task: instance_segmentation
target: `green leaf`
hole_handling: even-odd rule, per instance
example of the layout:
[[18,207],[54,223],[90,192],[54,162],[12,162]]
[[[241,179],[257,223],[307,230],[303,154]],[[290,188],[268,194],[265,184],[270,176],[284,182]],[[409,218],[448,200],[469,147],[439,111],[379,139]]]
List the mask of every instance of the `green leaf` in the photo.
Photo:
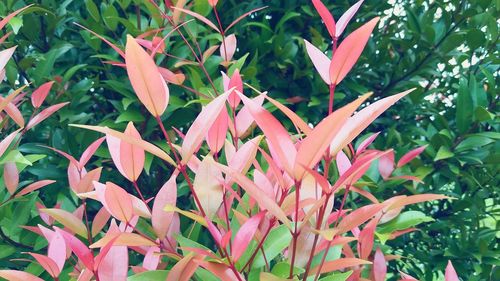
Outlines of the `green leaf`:
[[156,270],[154,271],[148,271],[136,274],[128,277],[126,281],[149,281],[164,280],[167,278],[169,270]]
[[[288,278],[290,271],[290,269],[291,265],[287,262],[279,262],[272,268],[271,272],[275,275],[279,277],[286,278]],[[306,270],[294,266],[294,271],[293,269],[294,275],[303,273]]]
[[8,162],[14,162],[18,164],[22,164],[31,166],[33,164],[17,150],[11,150],[0,162],[0,164],[4,164]]
[[450,158],[454,156],[454,153],[450,151],[448,147],[444,146],[441,146],[438,151],[434,159],[434,161],[436,161]]
[[399,230],[403,230],[408,228],[413,227],[424,222],[429,222],[434,220],[434,219],[422,212],[418,211],[408,211],[402,213],[394,219],[382,225],[377,228],[377,233],[384,234],[389,234]]
[[85,5],[88,12],[93,19],[97,22],[101,21],[100,20],[100,16],[98,8],[96,5],[93,1],[94,0],[85,0]]
[[483,146],[487,145],[493,142],[493,140],[489,138],[481,136],[470,136],[458,144],[455,150],[458,152],[471,149],[474,148],[479,148]]
[[17,34],[19,30],[23,25],[23,21],[22,18],[18,17],[14,17],[9,21],[9,25],[11,26],[14,33],[15,34]]
[[457,98],[456,111],[456,119],[457,127],[460,133],[464,133],[468,130],[471,123],[472,111],[471,107],[472,103],[472,99],[467,85],[467,80],[464,78],[460,78],[458,94]]
[[[283,250],[289,246],[291,241],[292,237],[289,230],[286,225],[281,225],[271,230],[267,238],[263,244],[263,247],[267,260],[272,260],[280,254]],[[261,267],[265,265],[265,260],[263,256],[261,251],[259,251],[254,260],[253,266],[251,267],[256,268]]]
[[349,276],[353,273],[352,269],[351,271],[349,271],[341,273],[336,273],[329,276],[325,277],[321,279],[318,280],[323,281],[343,281],[348,280],[346,279],[350,277]]

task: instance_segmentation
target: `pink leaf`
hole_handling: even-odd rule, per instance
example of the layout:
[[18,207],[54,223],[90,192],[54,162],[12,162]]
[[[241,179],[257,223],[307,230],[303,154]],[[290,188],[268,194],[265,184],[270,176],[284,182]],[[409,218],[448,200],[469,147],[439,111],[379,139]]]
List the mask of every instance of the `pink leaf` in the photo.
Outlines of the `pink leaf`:
[[60,270],[55,262],[50,258],[46,256],[34,253],[28,253],[33,257],[37,260],[37,261],[53,278],[57,278],[60,274]]
[[305,171],[304,167],[311,168],[317,164],[322,157],[335,136],[345,122],[352,114],[370,95],[366,94],[345,106],[335,111],[319,123],[313,130],[302,142],[298,151],[294,169],[294,173],[295,179],[299,179],[303,176]]
[[31,184],[22,189],[20,192],[15,195],[15,197],[20,197],[29,193],[56,182],[55,180],[40,180],[42,181],[38,181]]
[[243,14],[236,19],[230,24],[228,25],[224,31],[225,34],[227,34],[229,29],[233,27],[235,25],[240,21],[246,17],[253,13],[255,13],[263,9],[267,8],[267,6],[262,7],[258,8],[249,11]]
[[63,270],[66,258],[66,242],[62,235],[58,232],[54,232],[51,239],[49,240],[48,253],[48,257],[53,260],[56,264],[60,272]]
[[231,93],[228,98],[228,101],[231,107],[234,109],[237,107],[241,100],[236,92],[236,90],[242,93],[243,93],[243,84],[240,73],[238,69],[236,69],[230,79],[227,86],[227,89],[236,88]]
[[128,222],[132,219],[133,213],[132,200],[129,194],[123,189],[117,185],[111,182],[107,182],[105,191],[104,195],[106,204],[108,209],[108,212],[116,218],[121,221]]
[[25,10],[33,5],[32,3],[31,5],[29,5],[19,9],[3,18],[0,22],[0,29],[1,29],[14,17],[18,14]]
[[213,7],[215,7],[217,5],[218,1],[219,0],[208,0],[209,5]]
[[305,134],[308,135],[312,130],[307,123],[303,121],[301,117],[278,101],[268,96],[263,93],[259,94],[262,95],[270,102],[287,116],[292,122],[297,129],[301,131]]
[[306,50],[314,66],[318,72],[325,83],[329,85],[331,84],[331,81],[329,72],[331,61],[324,53],[313,45],[308,41],[304,39],[305,47],[306,45]]
[[342,34],[346,27],[349,22],[358,10],[364,0],[360,0],[355,4],[348,9],[339,19],[337,22],[335,36],[338,37]]
[[224,144],[224,140],[226,139],[226,133],[227,135],[229,117],[227,110],[224,106],[219,114],[219,115],[215,121],[212,125],[207,134],[207,143],[209,147],[212,154],[218,153],[222,148]]
[[106,209],[105,207],[102,207],[97,213],[94,218],[92,225],[92,231],[91,229],[92,237],[95,237],[104,227],[107,223],[110,218],[110,214]]
[[175,264],[168,274],[166,281],[189,281],[194,273],[198,267],[197,263],[193,262],[193,257],[194,257],[193,253],[190,253],[185,256],[179,261]]
[[209,129],[215,121],[221,111],[225,105],[225,102],[230,92],[226,92],[213,100],[205,107],[204,107],[187,132],[185,137],[181,148],[182,162],[184,164],[188,163],[192,155],[201,143],[206,135]]
[[334,138],[330,146],[330,154],[334,155],[346,146],[351,142],[380,115],[397,101],[415,89],[412,89],[407,91],[391,96],[379,100],[367,106],[355,114],[345,123],[340,131]]
[[43,102],[46,98],[51,88],[54,83],[54,81],[50,81],[50,82],[45,83],[38,88],[32,93],[31,98],[32,105],[36,108],[39,108],[42,104]]
[[[114,163],[120,173],[130,181],[136,181],[141,173],[144,166],[145,156],[144,150],[138,146],[124,141],[108,134],[106,137],[108,148]],[[142,139],[140,135],[131,122],[129,122],[123,136],[141,141]]]
[[226,36],[224,41],[220,46],[220,54],[223,59],[227,62],[231,61],[233,57],[236,50],[237,42],[236,36],[234,34],[230,34],[232,35]]
[[127,73],[133,88],[141,102],[153,116],[158,117],[164,113],[169,101],[169,90],[154,61],[142,47],[136,42],[134,38],[127,34],[127,41],[125,53],[125,62],[127,67]]
[[15,138],[21,129],[19,129],[11,133],[3,139],[0,143],[0,157],[2,156]]
[[177,197],[177,187],[176,183],[177,173],[174,173],[166,183],[162,187],[158,192],[155,199],[152,210],[152,226],[157,235],[160,240],[164,239],[168,231],[168,229],[173,218],[174,213],[170,212],[165,212],[163,209],[167,204],[175,206]]
[[[248,106],[244,105],[238,113],[236,117],[235,127],[236,127],[237,136],[241,138],[244,137],[246,132],[250,127],[254,121],[254,120]],[[252,99],[252,100],[256,105],[261,106],[263,103],[265,95],[265,93],[264,93],[260,95]]]
[[335,33],[336,31],[336,26],[335,21],[332,15],[324,4],[319,0],[312,0],[314,6],[324,23],[331,37],[333,38],[337,35]]
[[105,139],[104,137],[101,137],[88,146],[86,150],[85,150],[80,158],[79,163],[79,167],[82,168],[83,168],[94,154],[101,144]]
[[69,103],[70,102],[63,102],[65,103],[61,103],[54,105],[53,105],[43,110],[29,121],[26,127],[26,131],[32,128],[49,117],[57,111]]
[[92,254],[85,244],[84,244],[78,239],[72,235],[63,230],[60,229],[56,227],[56,232],[59,232],[70,246],[70,247],[73,252],[83,263],[88,269],[93,270],[94,259]]
[[341,176],[351,167],[351,163],[349,159],[343,151],[339,151],[337,154],[336,159],[337,166],[339,173],[340,177]]
[[178,7],[171,7],[175,10],[178,10],[183,12],[194,17],[195,18],[201,21],[211,28],[220,33],[220,31],[214,23],[213,23],[205,17],[195,12],[185,9]]
[[247,220],[240,228],[236,234],[234,240],[232,251],[232,255],[235,262],[238,260],[245,251],[256,232],[260,223],[262,219],[265,215],[265,212],[261,212]]
[[212,273],[222,281],[224,281],[244,280],[244,279],[240,274],[240,280],[235,274],[227,265],[221,263],[211,262],[196,259],[195,262]]
[[368,146],[374,141],[379,134],[381,132],[378,132],[373,134],[364,140],[358,147],[356,151],[356,155],[358,155],[365,151]]
[[353,32],[344,39],[334,54],[331,62],[329,71],[332,84],[339,84],[355,64],[362,52],[373,30],[379,19],[380,18],[376,17]]
[[222,235],[218,228],[217,228],[209,218],[205,217],[204,219],[205,219],[207,226],[206,226],[210,234],[216,243],[219,247],[222,247]]
[[297,152],[288,132],[274,116],[266,110],[239,92],[239,94],[244,103],[248,108],[251,114],[261,130],[263,131],[272,150],[275,151],[281,164],[289,174],[292,174],[294,164]]
[[101,175],[102,167],[99,167],[87,173],[82,177],[81,178],[77,184],[72,190],[77,194],[82,193],[89,192],[93,190],[93,181],[97,181],[99,180]]
[[387,266],[386,261],[384,257],[384,255],[378,247],[377,249],[374,256],[372,271],[374,281],[384,281],[387,273]]
[[365,222],[370,219],[383,209],[387,205],[383,204],[370,204],[372,205],[367,205],[357,209],[344,217],[337,227],[338,231],[337,234],[339,235],[348,231],[356,227],[357,227]]
[[[24,127],[25,123],[23,116],[19,109],[11,102],[8,102],[5,107],[4,110],[15,123],[20,127]],[[5,99],[2,97],[0,97],[0,101],[4,101]]]
[[[325,273],[350,267],[352,267],[366,264],[370,264],[370,262],[364,260],[353,258],[342,258],[331,261],[328,261],[324,263],[323,267],[321,269],[320,273]],[[319,268],[315,267],[310,271],[309,275],[317,274],[316,273]]]
[[186,78],[184,74],[180,73],[175,73],[167,69],[162,67],[158,67],[158,69],[161,75],[167,82],[177,85],[181,85],[184,83],[185,79]]
[[392,150],[391,152],[386,154],[379,159],[378,169],[383,179],[388,179],[394,170],[394,153]]
[[412,160],[419,155],[426,149],[427,145],[417,148],[410,151],[400,158],[400,159],[397,164],[397,167],[401,167],[403,166]]
[[8,62],[12,56],[17,47],[18,46],[14,46],[14,47],[0,51],[0,71],[2,71],[5,67]]
[[61,209],[53,208],[51,209],[40,209],[40,211],[49,215],[64,226],[75,233],[76,233],[82,237],[86,237],[87,233],[86,227],[83,223],[78,217],[71,213]]
[[3,177],[5,185],[9,193],[12,195],[14,194],[19,184],[19,173],[16,165],[15,162],[8,162],[4,164],[4,166]]
[[445,281],[459,281],[458,275],[457,274],[453,266],[453,265],[449,259],[445,272]]
[[10,281],[42,281],[44,280],[40,278],[27,272],[14,270],[0,270],[0,277]]

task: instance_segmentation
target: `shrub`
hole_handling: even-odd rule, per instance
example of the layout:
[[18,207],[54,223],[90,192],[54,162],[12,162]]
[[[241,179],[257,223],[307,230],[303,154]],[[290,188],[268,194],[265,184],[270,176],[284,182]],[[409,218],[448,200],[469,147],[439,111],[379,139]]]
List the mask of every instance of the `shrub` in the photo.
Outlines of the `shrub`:
[[[173,18],[157,10],[174,28],[164,37],[146,35],[136,38],[128,35],[125,51],[108,42],[123,58],[124,62],[110,62],[118,67],[125,67],[133,89],[162,136],[163,140],[147,141],[130,121],[123,133],[105,126],[72,125],[106,134],[105,138],[97,139],[77,158],[59,150],[54,150],[68,159],[68,182],[78,207],[70,212],[68,206],[40,207],[40,217],[47,226],[25,227],[48,241],[47,255],[28,253],[56,280],[63,271],[82,280],[125,280],[131,267],[134,280],[152,279],[187,280],[191,278],[217,280],[276,280],[287,279],[358,280],[364,279],[382,280],[395,274],[387,271],[387,261],[397,259],[385,242],[416,229],[416,225],[429,219],[425,214],[413,211],[402,212],[407,205],[449,197],[435,194],[398,195],[382,201],[371,194],[374,187],[363,175],[379,172],[383,179],[396,185],[404,181],[420,181],[403,168],[426,148],[416,148],[395,161],[394,150],[381,151],[369,148],[377,133],[352,144],[362,131],[390,106],[408,94],[411,90],[376,101],[355,112],[371,95],[366,94],[335,110],[335,89],[356,62],[377,23],[376,17],[339,42],[338,37],[357,9],[354,5],[337,23],[320,1],[312,1],[334,41],[331,59],[306,41],[308,54],[330,90],[327,115],[313,127],[292,111],[270,96],[243,82],[237,61],[232,60],[237,45],[234,33],[229,36],[219,21],[216,25],[199,14],[178,7],[172,9]],[[226,69],[220,86],[207,75],[212,90],[205,93],[190,89],[207,103],[189,127],[166,131],[163,118],[170,99],[169,83],[183,85],[184,75],[157,66],[154,56],[165,51],[163,41],[175,31],[183,38],[183,23],[176,21],[185,12],[218,32],[221,38],[220,65]],[[171,175],[152,199],[144,196],[138,180],[151,155],[170,167],[163,169]],[[105,140],[116,171],[129,182],[130,191],[110,181],[100,182],[103,166],[87,171],[89,160]],[[262,106],[265,99],[291,120],[297,132],[288,132],[279,120]],[[18,167],[5,162],[3,178],[8,191],[14,190]],[[31,117],[25,130],[47,117],[65,104],[57,104]],[[0,276],[10,279],[38,279],[34,275],[4,269]],[[38,108],[52,84],[44,84],[32,96],[33,105]],[[93,218],[88,215],[87,206],[93,200],[103,205]],[[203,73],[207,74],[202,59],[185,39]],[[445,274],[447,280],[459,280],[450,262]],[[24,195],[42,186],[38,183],[19,194]],[[217,18],[216,1],[209,1]],[[22,125],[17,113],[8,115]],[[403,280],[417,280],[406,274],[401,274]],[[71,255],[78,262],[66,262]],[[207,56],[216,49],[207,47]],[[258,95],[249,99],[251,91]]]

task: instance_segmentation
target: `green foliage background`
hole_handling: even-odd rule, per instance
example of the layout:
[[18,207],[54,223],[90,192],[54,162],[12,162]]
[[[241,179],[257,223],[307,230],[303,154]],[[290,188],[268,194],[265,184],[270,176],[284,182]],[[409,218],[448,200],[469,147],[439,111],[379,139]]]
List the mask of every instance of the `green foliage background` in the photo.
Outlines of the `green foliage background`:
[[[395,148],[397,157],[416,146],[429,145],[418,161],[413,161],[410,169],[426,183],[420,184],[405,183],[396,188],[368,175],[366,180],[379,183],[372,191],[380,196],[429,192],[446,194],[455,197],[454,201],[424,204],[413,208],[434,217],[434,221],[418,225],[421,230],[390,242],[395,253],[406,257],[392,266],[425,280],[436,280],[450,258],[463,280],[500,280],[499,259],[499,139],[498,107],[500,78],[499,37],[500,0],[464,0],[436,1],[430,0],[390,1],[366,0],[346,34],[374,16],[382,16],[382,21],[355,67],[337,89],[335,106],[339,106],[368,91],[373,91],[375,99],[416,87],[410,97],[398,103],[368,129],[372,132],[382,131],[375,144],[378,149]],[[14,57],[9,63],[2,92],[29,80],[34,88],[56,77],[60,80],[47,103],[71,101],[70,105],[25,136],[19,151],[31,162],[45,155],[22,173],[21,182],[36,179],[55,179],[59,182],[42,190],[40,196],[46,206],[53,206],[57,201],[71,209],[73,205],[66,178],[66,160],[37,144],[45,144],[78,156],[99,135],[69,127],[69,123],[98,124],[121,129],[132,120],[148,140],[159,139],[153,121],[140,105],[131,89],[124,70],[103,62],[120,59],[115,52],[93,35],[73,24],[79,23],[123,47],[126,34],[138,35],[163,23],[150,1],[132,0],[51,0],[29,1],[7,0],[0,3],[0,15],[5,15],[27,4],[36,4],[11,22],[9,29],[15,33],[6,46],[19,45]],[[307,39],[323,50],[331,50],[324,26],[309,0],[288,0],[250,1],[220,0],[219,7],[222,23],[226,26],[243,13],[257,7],[268,6],[265,10],[252,15],[232,29],[238,39],[238,50],[235,57],[240,59],[245,82],[270,93],[313,124],[319,121],[327,110],[328,89],[314,69],[306,53],[302,39]],[[0,206],[0,227],[5,238],[0,242],[0,268],[27,266],[11,260],[33,245],[35,250],[45,247],[33,234],[18,227],[42,222],[33,207],[36,195]],[[185,128],[199,111],[201,100],[181,87],[171,85],[171,104],[163,118],[167,127]],[[160,187],[170,173],[167,167],[153,159],[146,166],[150,177],[143,177],[141,186]],[[199,22],[187,23],[187,29],[203,50],[221,40]],[[209,94],[210,88],[200,69],[183,65],[180,69],[187,77],[187,86]],[[193,58],[187,47],[176,35],[167,40],[167,52],[181,58]],[[324,1],[337,19],[354,1]],[[220,58],[214,55],[205,64],[212,77],[220,77]],[[107,167],[113,166],[104,145],[93,160]],[[194,10],[211,18],[206,0],[193,0]],[[162,56],[160,65],[175,70],[176,59]],[[104,171],[104,178],[121,183],[118,175]],[[145,196],[153,195],[157,190],[145,190]],[[31,263],[29,270],[36,272],[39,268]],[[180,195],[187,192],[186,187],[181,187]]]

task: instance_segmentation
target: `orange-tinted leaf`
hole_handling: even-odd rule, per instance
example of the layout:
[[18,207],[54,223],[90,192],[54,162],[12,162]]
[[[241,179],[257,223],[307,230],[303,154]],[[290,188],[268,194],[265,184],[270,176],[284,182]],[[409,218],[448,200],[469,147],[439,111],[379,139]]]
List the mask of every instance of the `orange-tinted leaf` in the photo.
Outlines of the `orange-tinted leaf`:
[[[24,127],[25,123],[23,116],[19,109],[11,102],[10,102],[5,106],[4,110],[15,123],[20,127]],[[2,101],[5,99],[2,97],[0,97],[0,101]]]
[[169,98],[169,90],[156,65],[152,58],[147,53],[135,40],[135,39],[128,34],[125,52],[125,59],[128,76],[136,94],[141,102],[153,116],[157,117],[163,114],[168,104]]
[[8,162],[4,164],[4,166],[3,177],[5,185],[9,193],[12,195],[15,193],[19,184],[19,172],[18,170],[15,162]]
[[181,73],[175,73],[167,69],[162,67],[158,67],[158,69],[161,75],[167,82],[177,85],[181,85],[184,83],[185,79],[185,75]]
[[46,213],[64,226],[82,237],[87,237],[87,231],[86,227],[82,221],[77,217],[73,214],[61,209],[51,208],[53,209],[40,209],[40,212]]
[[386,206],[385,204],[371,204],[357,209],[350,213],[341,220],[337,227],[338,230],[337,235],[347,232],[356,227],[364,223],[370,219],[374,216]]
[[123,189],[117,185],[111,182],[107,182],[105,192],[104,194],[107,208],[111,215],[112,215],[119,220],[124,222],[128,222],[132,219],[133,213],[132,201],[130,195]]
[[329,72],[331,61],[324,53],[313,45],[308,41],[304,39],[306,50],[314,66],[318,72],[325,83],[329,85],[331,84],[331,81]]
[[380,18],[376,17],[353,32],[344,39],[334,54],[331,62],[329,71],[332,84],[339,84],[355,64],[362,52],[373,30],[379,19]]
[[198,264],[194,262],[193,263],[194,253],[190,252],[174,265],[168,274],[166,281],[189,281],[192,276],[197,268],[198,268]]
[[9,281],[42,281],[44,280],[40,278],[27,272],[14,270],[0,270],[0,277],[1,277]]
[[312,0],[314,6],[324,23],[331,37],[334,38],[336,35],[336,26],[335,21],[332,15],[329,11],[327,7],[320,1],[322,0]]
[[394,203],[390,205],[389,210],[397,209],[408,205],[413,204],[429,201],[447,199],[451,198],[450,197],[438,194],[418,194],[416,195],[406,196],[399,199],[394,202]]
[[196,259],[195,262],[212,273],[222,281],[244,280],[244,277],[239,277],[242,279],[238,279],[238,275],[237,277],[234,272],[226,265],[221,263],[211,262]]
[[102,238],[91,245],[90,244],[90,248],[99,248],[104,247],[112,240],[116,238],[113,244],[115,246],[130,246],[128,247],[137,246],[156,246],[157,244],[151,240],[147,239],[140,235],[133,233],[122,232],[124,233],[110,234],[106,235]]
[[301,179],[305,172],[304,167],[311,168],[315,166],[321,158],[337,133],[342,127],[342,126],[357,108],[368,98],[370,94],[366,94],[347,105],[337,110],[321,121],[308,135],[302,142],[298,151],[294,169],[294,173],[295,179]]
[[285,114],[300,131],[307,135],[313,130],[309,127],[306,122],[305,122],[294,112],[284,105],[278,101],[272,98],[267,95],[261,94],[262,95],[270,102]]
[[158,157],[175,166],[176,166],[175,161],[167,154],[162,150],[156,146],[150,143],[140,139],[132,138],[125,134],[109,128],[108,127],[94,126],[70,124],[70,126],[91,130],[111,135],[121,140],[126,142],[140,147],[146,151]]
[[38,108],[42,105],[43,102],[46,98],[54,82],[55,81],[51,81],[43,84],[33,92],[31,96],[31,100],[33,107]]
[[14,100],[15,97],[21,93],[23,89],[27,87],[27,85],[25,85],[21,87],[10,93],[7,97],[3,98],[2,99],[0,102],[0,111],[4,110],[8,105],[10,103]]
[[[123,175],[131,181],[136,181],[141,173],[143,169],[145,160],[145,153],[143,149],[137,146],[121,141],[120,143],[119,150],[120,164],[125,174]],[[139,140],[142,140],[139,132],[135,128],[131,122],[129,122],[125,131],[124,134],[129,136],[131,138],[135,138]],[[113,159],[115,163],[116,153]]]
[[384,98],[373,103],[364,108],[355,114],[345,123],[340,131],[334,138],[330,146],[330,153],[332,156],[349,144],[351,142],[380,115],[397,101],[415,89],[412,89],[392,96]]
[[89,172],[82,177],[76,186],[73,190],[76,194],[82,193],[89,192],[93,190],[93,181],[97,181],[99,180],[101,175],[102,167],[99,167]]
[[92,232],[92,237],[95,237],[104,227],[107,223],[111,216],[111,214],[107,211],[105,207],[102,207],[97,213],[94,218],[92,225],[91,234]]
[[[341,258],[331,261],[326,261],[322,267],[320,273],[326,273],[346,268],[356,266],[368,264],[372,264],[368,261],[355,258]],[[310,272],[309,275],[317,274],[315,273],[318,272],[318,267],[314,267]]]
[[69,103],[70,102],[63,102],[65,103],[61,103],[54,105],[53,105],[43,110],[31,119],[28,123],[26,127],[26,131],[32,128],[49,117],[57,111]]

